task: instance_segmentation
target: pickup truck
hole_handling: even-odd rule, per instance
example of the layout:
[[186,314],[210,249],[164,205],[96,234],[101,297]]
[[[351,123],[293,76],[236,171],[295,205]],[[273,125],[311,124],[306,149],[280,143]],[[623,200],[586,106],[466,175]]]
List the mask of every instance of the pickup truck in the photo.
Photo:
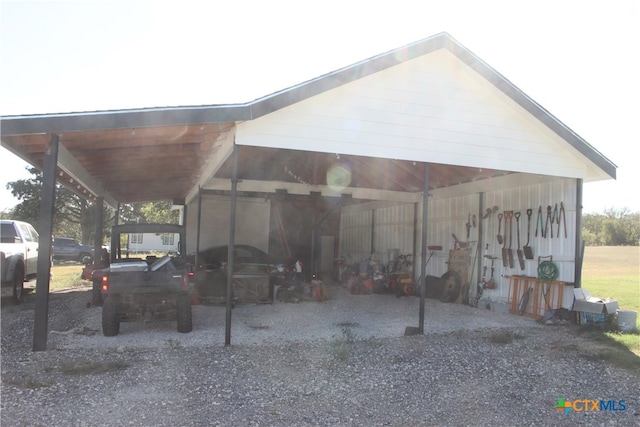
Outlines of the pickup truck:
[[[192,331],[192,318],[191,299],[193,268],[187,263],[184,251],[185,231],[183,226],[171,224],[126,224],[114,226],[111,233],[111,251],[109,267],[93,273],[94,286],[99,279],[102,308],[102,328],[104,336],[115,336],[119,334],[121,322],[144,320],[150,320],[154,318],[177,320],[177,332],[187,333]],[[122,243],[126,243],[127,247],[123,250]]]
[[37,274],[39,235],[35,229],[29,224],[25,222],[10,220],[0,220],[0,266],[1,284],[3,289],[9,287],[12,289],[12,296],[15,304],[20,304],[24,298],[24,282],[34,279]]
[[52,252],[54,260],[67,260],[80,262],[86,265],[92,262],[94,249],[89,246],[80,244],[79,242],[71,238],[59,237],[55,236],[53,242],[53,250]]

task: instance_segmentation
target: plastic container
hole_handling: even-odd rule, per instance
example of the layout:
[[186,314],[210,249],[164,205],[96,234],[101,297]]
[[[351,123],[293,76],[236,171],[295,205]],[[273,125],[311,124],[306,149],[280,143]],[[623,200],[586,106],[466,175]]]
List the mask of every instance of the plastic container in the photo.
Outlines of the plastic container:
[[631,310],[617,310],[617,322],[619,331],[624,332],[630,332],[635,329],[636,325],[638,312]]

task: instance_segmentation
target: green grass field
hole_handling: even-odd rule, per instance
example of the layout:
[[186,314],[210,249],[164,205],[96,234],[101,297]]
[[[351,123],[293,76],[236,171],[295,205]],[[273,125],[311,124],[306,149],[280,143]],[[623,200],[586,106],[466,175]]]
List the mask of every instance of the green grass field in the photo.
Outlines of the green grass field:
[[[619,303],[620,309],[625,310],[633,310],[640,313],[640,247],[586,247],[582,273],[582,287],[595,297],[616,299]],[[605,334],[610,338],[625,346],[635,354],[640,356],[640,316],[636,320],[636,333],[626,334],[611,332]]]
[[620,309],[640,311],[640,247],[586,247],[582,274],[582,287],[595,297],[616,299],[619,303]]
[[50,283],[50,290],[53,291],[63,289],[87,286],[91,285],[90,281],[83,280],[80,278],[84,265],[74,262],[55,262],[52,268],[52,279]]

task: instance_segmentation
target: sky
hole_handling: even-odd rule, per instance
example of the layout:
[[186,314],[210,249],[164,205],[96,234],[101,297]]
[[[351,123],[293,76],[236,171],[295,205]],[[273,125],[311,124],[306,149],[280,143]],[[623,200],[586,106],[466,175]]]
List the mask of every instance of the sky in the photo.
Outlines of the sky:
[[[370,57],[446,31],[617,165],[617,180],[584,184],[583,205],[585,213],[599,213],[612,208],[640,212],[637,120],[640,110],[640,2],[635,0],[581,1],[566,0],[508,1],[487,0],[439,1],[278,0],[193,1],[189,0],[65,1],[0,1],[0,115],[22,115],[158,107],[244,103],[297,84]],[[18,203],[6,188],[6,183],[28,177],[24,161],[0,147],[0,212]]]

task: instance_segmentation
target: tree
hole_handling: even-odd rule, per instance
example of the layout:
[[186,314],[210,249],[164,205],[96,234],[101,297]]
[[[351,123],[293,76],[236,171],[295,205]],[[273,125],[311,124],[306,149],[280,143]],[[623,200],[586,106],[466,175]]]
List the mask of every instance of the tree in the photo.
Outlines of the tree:
[[167,223],[178,224],[179,220],[179,211],[175,210],[171,210],[172,203],[168,201],[160,201],[156,202],[152,202],[144,204],[140,207],[146,221],[150,223]]
[[179,224],[179,211],[175,210],[171,210],[172,203],[169,201],[158,201],[154,202],[138,203],[120,205],[120,223],[156,223]]
[[[85,244],[92,244],[95,239],[95,204],[75,194],[66,188],[58,184],[56,188],[56,194],[54,206],[53,228],[54,234],[74,238]],[[12,214],[14,219],[20,220],[31,223],[37,227],[39,223],[39,213],[42,194],[43,175],[38,169],[30,167],[26,169],[34,176],[30,178],[7,183],[7,189],[21,202],[14,207]],[[103,207],[103,219],[106,226],[113,221],[114,213],[110,210]],[[102,234],[106,234],[107,226]]]
[[14,219],[30,223],[36,227],[39,222],[39,212],[42,188],[43,181],[42,174],[35,168],[29,166],[26,170],[34,176],[29,179],[25,179],[7,183],[6,188],[10,190],[13,196],[22,201],[12,209],[13,220]]
[[[93,244],[95,240],[96,211],[94,203],[75,194],[65,187],[58,184],[56,188],[56,195],[54,207],[53,229],[55,235],[75,238],[85,244]],[[39,212],[42,193],[43,175],[38,169],[31,167],[26,169],[34,176],[30,178],[7,183],[7,187],[15,198],[22,201],[10,211],[12,219],[25,221],[37,226],[39,222]],[[124,204],[120,206],[120,223],[178,223],[179,211],[171,211],[171,201],[159,201],[146,203]],[[110,230],[115,220],[115,212],[110,209],[103,207],[103,237],[110,237]]]
[[583,238],[588,245],[599,245],[616,246],[623,245],[638,246],[640,243],[640,212],[632,213],[626,208],[621,209],[607,209],[601,214],[588,214],[583,216]]

